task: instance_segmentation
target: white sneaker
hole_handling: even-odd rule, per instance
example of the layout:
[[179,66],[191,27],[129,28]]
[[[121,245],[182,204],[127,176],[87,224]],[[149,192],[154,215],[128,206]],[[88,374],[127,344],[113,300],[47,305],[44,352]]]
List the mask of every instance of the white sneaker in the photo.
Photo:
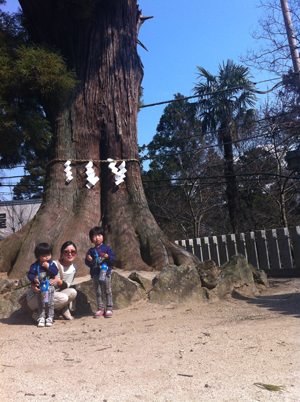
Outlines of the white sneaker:
[[40,327],[45,327],[45,319],[44,318],[40,318],[37,320],[38,324],[37,326]]
[[46,327],[51,327],[53,324],[53,318],[48,317],[46,320]]

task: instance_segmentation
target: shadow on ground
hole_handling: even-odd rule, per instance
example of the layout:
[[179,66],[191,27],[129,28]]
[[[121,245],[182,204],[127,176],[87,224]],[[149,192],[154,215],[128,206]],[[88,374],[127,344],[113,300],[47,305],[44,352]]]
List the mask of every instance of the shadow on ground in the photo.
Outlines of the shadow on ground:
[[[21,308],[14,312],[7,318],[0,318],[0,322],[7,325],[36,325],[36,322],[31,318],[32,312],[28,312]],[[78,290],[76,301],[76,311],[72,315],[76,318],[81,318],[85,316],[94,316],[94,312],[93,312],[85,294]]]
[[11,316],[7,318],[4,318],[0,319],[0,322],[4,324],[11,325],[34,325],[34,321],[29,313],[20,308],[11,314]]
[[[277,312],[284,315],[291,315],[295,317],[300,318],[300,282],[296,283],[296,287],[290,279],[283,280],[275,279],[271,279],[270,282],[270,288],[262,292],[262,295],[254,298],[248,298],[239,294],[235,292],[232,296],[235,299],[239,300],[243,300],[250,304],[257,305],[255,306],[261,307],[270,311]],[[286,290],[286,293],[283,291]]]

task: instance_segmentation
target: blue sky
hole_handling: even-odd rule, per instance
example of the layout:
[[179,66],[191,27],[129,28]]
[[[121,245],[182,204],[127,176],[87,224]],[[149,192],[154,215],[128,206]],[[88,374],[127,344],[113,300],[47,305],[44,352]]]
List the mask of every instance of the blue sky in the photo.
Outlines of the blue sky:
[[[189,0],[140,0],[139,4],[144,16],[154,16],[154,18],[145,22],[140,30],[139,40],[147,47],[148,52],[138,45],[138,51],[144,66],[144,77],[142,85],[144,89],[144,103],[148,104],[173,99],[173,95],[179,92],[186,96],[194,95],[192,91],[197,78],[196,71],[197,66],[203,67],[213,74],[217,74],[218,66],[223,60],[232,59],[239,64],[239,56],[246,53],[247,48],[255,47],[256,45],[249,32],[257,27],[257,22],[262,13],[261,9],[256,7],[258,0],[215,0],[211,1]],[[139,145],[148,144],[155,134],[157,125],[166,105],[142,109],[138,117],[138,137]],[[252,70],[253,80],[255,82],[270,78],[268,74]],[[19,4],[17,0],[8,0],[5,9],[11,12],[16,11]],[[267,84],[260,84],[259,89],[263,90],[267,89]],[[6,171],[7,176],[12,172]]]

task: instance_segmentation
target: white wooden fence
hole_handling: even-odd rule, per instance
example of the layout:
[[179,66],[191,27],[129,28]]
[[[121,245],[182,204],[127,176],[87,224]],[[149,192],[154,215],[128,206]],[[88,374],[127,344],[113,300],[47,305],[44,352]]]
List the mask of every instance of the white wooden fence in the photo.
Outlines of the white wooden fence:
[[248,262],[257,268],[266,271],[268,276],[287,277],[300,277],[300,225],[296,227],[264,230],[245,233],[222,235],[176,241],[176,243],[184,247],[189,251],[197,256],[201,262],[207,260],[213,260],[217,266],[220,266],[229,260],[231,256],[241,253],[247,258]]

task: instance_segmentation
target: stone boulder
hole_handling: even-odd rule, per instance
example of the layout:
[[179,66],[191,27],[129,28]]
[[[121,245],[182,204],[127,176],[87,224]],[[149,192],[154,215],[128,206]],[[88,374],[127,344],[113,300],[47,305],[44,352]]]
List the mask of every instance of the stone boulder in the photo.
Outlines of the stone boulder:
[[233,291],[237,292],[244,296],[248,297],[255,296],[259,293],[254,281],[253,274],[252,270],[246,259],[244,255],[240,254],[237,254],[230,259],[227,263],[223,264],[220,268],[220,279],[218,284],[215,289],[216,293],[219,298],[223,298],[232,294]]
[[0,318],[6,318],[10,316],[14,312],[19,309],[20,309],[20,305],[18,301],[21,295],[28,292],[30,288],[30,282],[27,277],[16,280],[0,279],[0,287],[1,291],[0,298]]
[[249,263],[249,268],[251,269],[256,287],[261,288],[269,287],[269,282],[267,276],[267,274],[262,270],[256,268],[250,264]]
[[162,269],[162,271],[154,278],[153,282],[154,284],[152,289],[149,294],[149,300],[151,303],[166,304],[173,302],[181,302],[191,300],[196,300],[203,299],[208,297],[208,293],[207,289],[202,288],[200,277],[196,268],[185,265],[178,266],[172,265],[168,265]]
[[197,265],[196,268],[199,274],[201,280],[202,286],[207,288],[208,289],[212,289],[216,287],[218,285],[219,281],[219,270],[214,261],[210,260],[209,260],[202,262]]
[[138,273],[136,272],[132,272],[128,277],[128,279],[138,283],[146,293],[149,293],[151,289],[152,291],[153,285],[153,281],[144,277]]
[[[225,264],[218,269],[213,261],[206,261],[199,264],[196,268],[185,265],[177,266],[168,264],[152,281],[133,271],[127,278],[112,270],[112,288],[114,309],[121,309],[127,307],[136,301],[149,298],[150,303],[165,304],[173,302],[182,302],[192,300],[212,300],[216,298],[223,298],[230,295],[235,291],[245,296],[250,297],[258,294],[258,287],[268,286],[268,281],[265,273],[249,265],[244,256],[239,254],[233,257]],[[21,309],[18,301],[21,295],[27,292],[30,288],[30,282],[26,276],[17,281],[5,279],[0,279],[0,318],[6,318],[16,311]],[[92,279],[74,286],[78,293],[76,301],[76,314],[83,315],[91,315],[98,310]]]
[[[141,285],[126,278],[112,270],[112,283],[113,305],[113,309],[121,309],[127,307],[132,303],[147,297],[146,292],[142,289]],[[76,307],[76,314],[92,314],[98,310],[93,282],[91,279],[89,281],[83,282],[76,285],[73,287],[77,290]]]
[[5,278],[0,278],[0,295],[14,290],[18,281],[14,280],[4,279]]

